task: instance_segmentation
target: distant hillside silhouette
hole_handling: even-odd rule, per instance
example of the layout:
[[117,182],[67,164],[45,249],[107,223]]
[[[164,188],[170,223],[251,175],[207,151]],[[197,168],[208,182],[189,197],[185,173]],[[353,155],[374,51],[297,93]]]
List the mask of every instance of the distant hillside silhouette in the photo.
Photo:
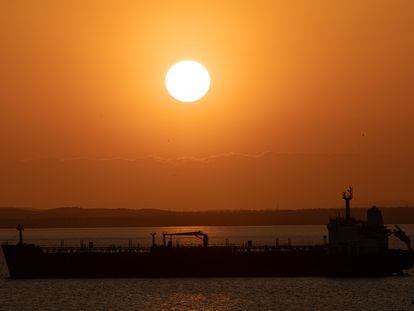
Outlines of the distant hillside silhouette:
[[[90,209],[73,207],[44,210],[33,210],[18,208],[0,208],[0,228],[13,228],[20,223],[27,227],[111,227],[176,226],[196,226],[209,225],[213,226],[240,225],[323,225],[327,223],[329,217],[334,217],[339,213],[343,214],[343,209],[319,209],[297,210],[256,210],[185,212],[169,211],[153,209],[142,209],[138,210],[126,209]],[[392,208],[382,208],[384,218],[387,223],[398,223],[403,224],[414,223],[414,207],[396,207]],[[366,208],[352,208],[352,216],[365,220]]]

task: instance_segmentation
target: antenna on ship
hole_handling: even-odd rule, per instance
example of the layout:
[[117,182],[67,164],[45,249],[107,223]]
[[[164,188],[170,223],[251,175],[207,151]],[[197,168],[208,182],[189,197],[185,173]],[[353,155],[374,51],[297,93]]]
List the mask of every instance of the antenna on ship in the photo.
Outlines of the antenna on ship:
[[349,188],[345,191],[343,192],[342,197],[345,201],[346,217],[346,221],[349,222],[351,217],[350,214],[350,202],[353,198],[353,189],[350,185]]
[[19,240],[18,244],[21,245],[23,244],[23,232],[24,228],[20,223],[16,228],[19,232]]

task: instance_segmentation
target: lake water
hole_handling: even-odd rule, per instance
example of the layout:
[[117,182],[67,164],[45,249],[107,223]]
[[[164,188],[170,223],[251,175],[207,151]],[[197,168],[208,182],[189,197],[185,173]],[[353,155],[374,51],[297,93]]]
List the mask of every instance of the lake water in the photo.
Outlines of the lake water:
[[[7,269],[0,253],[0,310],[414,310],[414,271],[410,271],[408,276],[380,278],[265,278],[159,279],[112,279],[12,280],[7,278]],[[47,246],[56,246],[61,244],[77,246],[81,240],[85,243],[92,241],[97,245],[151,245],[151,232],[202,230],[209,234],[211,244],[240,244],[252,239],[254,244],[274,245],[277,237],[280,244],[287,243],[289,237],[292,244],[320,244],[326,231],[325,226],[268,226],[258,227],[242,226],[237,227],[117,228],[47,229],[28,229],[24,231],[25,241]],[[12,229],[0,229],[0,242],[16,243],[18,236],[17,231]],[[403,229],[414,239],[414,225],[403,225]],[[194,244],[201,243],[197,240],[181,238],[177,241],[181,244]],[[393,237],[390,240],[391,247],[405,247]],[[162,243],[158,235],[157,242]]]

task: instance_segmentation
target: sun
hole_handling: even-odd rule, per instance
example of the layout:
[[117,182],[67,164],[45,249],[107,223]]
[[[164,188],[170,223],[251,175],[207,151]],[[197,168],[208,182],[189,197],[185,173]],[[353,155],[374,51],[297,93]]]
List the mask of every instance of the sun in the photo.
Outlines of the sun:
[[189,60],[185,60],[177,63],[170,67],[165,78],[166,88],[170,95],[177,100],[181,102],[190,103],[195,102],[205,96],[209,89],[211,81],[209,73],[203,65],[195,61]]

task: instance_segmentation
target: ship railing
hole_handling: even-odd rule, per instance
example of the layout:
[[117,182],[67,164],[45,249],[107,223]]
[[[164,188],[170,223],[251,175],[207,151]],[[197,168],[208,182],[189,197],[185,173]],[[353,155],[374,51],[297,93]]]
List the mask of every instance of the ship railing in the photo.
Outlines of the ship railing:
[[79,253],[86,252],[91,253],[89,252],[106,253],[143,253],[150,252],[150,247],[125,247],[117,246],[87,247],[73,247],[69,246],[61,247],[52,247],[48,246],[46,247],[41,247],[42,251],[46,253]]
[[[116,246],[99,246],[87,247],[55,246],[57,247],[49,246],[40,247],[46,253],[79,253],[83,252],[112,253],[147,253],[151,251],[151,247],[138,246],[134,247]],[[275,246],[261,245],[257,245],[249,247],[242,245],[239,246],[235,245],[212,245],[207,248],[210,249],[227,249],[233,252],[275,252],[310,251],[316,251],[325,249],[326,245],[281,245]],[[199,249],[203,247],[199,246],[180,246],[171,248],[175,249],[180,248]],[[170,247],[158,246],[161,249],[167,249]]]
[[324,245],[293,245],[295,246],[290,245],[268,246],[264,245],[266,246],[259,246],[247,247],[243,246],[239,247],[232,247],[232,251],[235,252],[273,252],[275,251],[280,252],[305,251],[311,251],[322,250],[326,248],[326,246]]

